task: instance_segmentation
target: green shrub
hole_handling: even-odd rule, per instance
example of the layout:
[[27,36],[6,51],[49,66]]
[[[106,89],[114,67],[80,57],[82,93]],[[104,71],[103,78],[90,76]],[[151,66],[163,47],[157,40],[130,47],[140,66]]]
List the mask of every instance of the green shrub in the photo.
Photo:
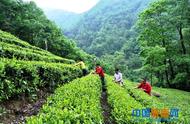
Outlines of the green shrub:
[[119,85],[113,82],[111,77],[107,76],[107,84],[108,98],[108,102],[112,108],[112,117],[116,122],[116,123],[120,124],[135,123],[136,121],[134,117],[132,115],[132,111],[136,109],[142,109],[143,107],[143,106],[128,94],[124,88],[123,88]]
[[89,75],[89,76],[79,79],[77,79],[68,84],[64,85],[59,88],[57,88],[54,94],[48,98],[47,102],[42,108],[39,114],[36,116],[31,117],[27,119],[27,124],[99,124],[103,123],[103,119],[102,114],[100,102],[101,90],[101,86],[100,82],[99,77],[93,75]]
[[58,62],[65,63],[69,64],[74,63],[74,60],[71,60],[60,57],[53,54],[49,52],[44,50],[37,47],[35,47],[29,44],[28,43],[21,40],[8,33],[4,32],[3,33],[0,29],[0,57],[12,59],[13,58],[20,60],[28,60],[39,61],[54,62]]
[[130,97],[131,95],[136,101],[140,102],[143,106],[151,108],[152,107],[157,106],[155,105],[159,102],[152,96],[150,96],[146,93],[138,89],[135,89],[136,86],[134,85],[130,85],[133,84],[133,83],[129,81],[125,81],[124,89],[126,90],[129,95],[130,93]]
[[31,45],[30,44],[19,39],[13,35],[9,34],[11,33],[5,32],[0,30],[0,42],[3,42],[16,45],[19,46],[32,49],[37,50],[43,50],[39,48]]
[[21,61],[10,59],[6,59],[0,58],[1,63],[0,64],[0,83],[1,81],[0,90],[1,94],[0,95],[0,101],[4,99],[8,99],[10,97],[23,93],[28,94],[37,90],[41,87],[49,87],[53,88],[59,84],[62,84],[70,81],[82,75],[81,71],[79,68],[73,67],[70,65],[63,64],[59,63],[50,63],[35,61]]

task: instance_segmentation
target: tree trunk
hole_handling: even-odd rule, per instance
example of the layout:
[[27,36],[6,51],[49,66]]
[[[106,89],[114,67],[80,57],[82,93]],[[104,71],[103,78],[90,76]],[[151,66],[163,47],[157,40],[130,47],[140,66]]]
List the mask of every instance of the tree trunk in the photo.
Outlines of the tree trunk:
[[46,39],[45,41],[45,48],[46,52],[48,49],[48,45]]
[[[180,26],[178,30],[180,37],[180,41],[182,49],[183,54],[186,55],[187,53],[184,41],[184,39],[182,31],[182,27]],[[187,76],[190,76],[189,67],[188,65],[183,65],[185,69],[187,74],[189,75]],[[189,87],[190,85],[187,81],[186,86],[187,87]]]
[[[167,68],[165,70],[166,81],[169,87],[171,87],[171,82],[170,84],[169,76]],[[165,66],[167,64],[166,60],[164,60]]]
[[175,75],[172,62],[171,63],[171,59],[169,59],[168,63],[169,63],[171,74],[171,79],[172,81],[175,77]]
[[[170,81],[169,78],[168,70],[166,66],[165,71],[166,81],[169,87],[171,87]],[[163,45],[161,45],[165,48],[166,48],[166,52],[168,52],[167,48],[166,47],[166,46],[165,39],[162,39],[162,41]],[[167,67],[167,60],[167,58],[166,60],[165,58],[164,63]]]
[[182,31],[182,27],[179,27],[178,31],[180,36],[180,41],[182,49],[182,53],[185,54],[186,54],[186,48],[184,43],[184,39]]

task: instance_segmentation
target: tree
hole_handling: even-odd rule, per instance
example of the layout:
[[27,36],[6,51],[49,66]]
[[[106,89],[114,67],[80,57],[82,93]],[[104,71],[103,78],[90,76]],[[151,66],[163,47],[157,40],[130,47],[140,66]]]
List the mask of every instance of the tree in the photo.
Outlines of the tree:
[[65,58],[75,59],[86,56],[86,53],[85,53],[77,48],[75,43],[71,40],[67,39],[63,34],[61,30],[54,23],[47,19],[47,17],[46,17],[41,9],[37,7],[35,3],[31,1],[26,3],[21,1],[22,0],[1,0],[0,3],[0,29],[11,33],[23,40],[28,42],[31,44],[41,48],[49,51],[57,55],[61,56]]
[[[183,74],[188,75],[190,74],[189,69],[189,56],[190,52],[187,49],[188,45],[185,41],[183,31],[183,29],[188,28],[188,18],[187,14],[189,11],[189,7],[188,0],[160,0],[155,2],[150,5],[148,9],[141,13],[138,24],[139,32],[139,40],[142,46],[141,49],[142,56],[144,59],[144,64],[143,68],[150,73],[152,78],[152,73],[154,73],[154,76],[159,79],[163,86],[167,83],[169,87],[179,88],[183,89],[188,90],[190,81],[186,76],[180,76]],[[180,83],[185,80],[186,83]],[[181,78],[181,81],[178,79]]]

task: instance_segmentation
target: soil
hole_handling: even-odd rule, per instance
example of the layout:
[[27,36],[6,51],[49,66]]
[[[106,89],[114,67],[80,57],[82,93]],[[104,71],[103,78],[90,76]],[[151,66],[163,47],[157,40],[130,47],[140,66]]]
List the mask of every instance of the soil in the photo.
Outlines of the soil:
[[31,101],[31,98],[23,95],[18,98],[11,98],[11,100],[4,101],[3,103],[0,103],[0,107],[3,111],[3,113],[0,113],[0,123],[7,124],[24,124],[26,119],[26,117],[32,116],[33,115],[37,115],[39,111],[42,106],[46,101],[46,98],[51,94],[45,89],[44,89],[37,92],[37,97],[35,101]]
[[115,122],[111,117],[111,108],[109,104],[108,105],[107,96],[107,92],[106,91],[102,91],[101,98],[101,106],[103,111],[102,115],[103,113],[104,120],[104,124],[117,124]]
[[[2,123],[5,124],[25,124],[26,118],[27,117],[29,117],[33,115],[37,115],[40,110],[40,109],[44,103],[45,103],[47,98],[52,92],[51,92],[46,89],[44,89],[37,92],[37,98],[35,101],[31,101],[31,98],[23,95],[18,98],[11,98],[11,100],[3,101],[5,102],[0,103],[0,124]],[[100,100],[103,113],[104,121],[105,124],[116,124],[114,120],[111,117],[111,108],[108,103],[107,97],[107,93],[106,91],[102,91]],[[3,113],[2,111],[3,109]]]

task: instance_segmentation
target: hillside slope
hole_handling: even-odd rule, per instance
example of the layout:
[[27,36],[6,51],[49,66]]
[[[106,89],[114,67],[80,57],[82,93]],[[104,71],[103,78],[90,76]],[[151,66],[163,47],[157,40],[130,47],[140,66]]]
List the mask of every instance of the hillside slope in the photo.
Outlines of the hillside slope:
[[10,34],[6,32],[4,32],[0,30],[0,56],[1,58],[5,58],[23,60],[30,60],[52,62],[58,62],[67,63],[69,64],[74,63],[74,60],[65,59],[61,57],[55,55],[49,52],[37,47],[33,46],[28,43],[21,40]]
[[14,123],[18,123],[23,121],[24,116],[28,116],[37,113],[42,104],[45,102],[46,98],[58,85],[62,85],[76,78],[81,77],[82,73],[80,69],[72,64],[76,63],[74,60],[66,59],[55,55],[49,52],[37,47],[33,46],[26,42],[19,39],[11,34],[0,30],[0,83],[1,81],[0,90],[0,123],[6,123],[4,124]]
[[37,47],[32,46],[26,42],[23,41],[6,32],[0,31],[0,79],[2,84],[0,88],[1,90],[0,101],[5,100],[3,99],[8,99],[13,96],[18,96],[19,98],[19,94],[25,93],[26,94],[35,93],[40,87],[51,86],[52,88],[58,85],[58,84],[67,82],[72,79],[78,77],[81,73],[79,69],[70,65],[66,65],[74,63],[74,60],[65,59],[48,52]]
[[75,27],[74,29],[64,33],[66,34],[66,35],[76,40],[78,46],[82,48],[89,53],[96,54],[94,55],[101,56],[107,54],[112,54],[117,51],[121,50],[122,46],[132,37],[131,35],[131,31],[130,31],[132,27],[135,23],[136,22],[138,13],[145,8],[150,1],[151,0],[132,0],[134,1],[126,0],[101,0],[96,6],[89,11],[85,13],[83,18],[80,21]]
[[44,11],[44,12],[47,17],[48,18],[56,23],[64,32],[70,30],[74,27],[75,27],[78,22],[79,22],[83,15],[84,14],[79,14],[71,12],[63,11],[65,10],[51,9],[47,9],[45,10]]
[[[150,96],[138,89],[134,89],[135,83],[128,81],[125,82],[125,86],[121,87],[117,84],[113,82],[111,76],[106,75],[107,85],[107,92],[108,102],[111,107],[111,115],[108,117],[114,120],[116,124],[137,123],[141,124],[150,123],[156,123],[156,121],[168,123],[170,121],[173,123],[182,123],[187,124],[189,120],[189,107],[190,98],[188,97],[190,93],[188,92],[178,90],[158,88],[154,87],[153,90],[161,92],[161,97],[157,98],[153,96]],[[28,124],[39,123],[37,124],[50,123],[82,123],[86,124],[93,123],[104,123],[102,117],[106,115],[103,114],[103,109],[100,109],[101,105],[100,99],[101,88],[100,81],[97,76],[93,75],[89,75],[83,78],[74,80],[73,82],[66,85],[62,86],[56,90],[55,94],[54,94],[48,98],[47,103],[43,107],[38,115],[28,118],[27,121]],[[143,111],[150,109],[153,111],[149,111],[149,117],[147,111],[145,116],[141,111],[139,116],[135,115],[134,111],[137,110]],[[172,109],[179,109],[178,113],[178,117],[170,113]],[[157,110],[160,111],[158,116],[156,116],[153,110]],[[166,110],[169,113],[162,113]],[[175,92],[176,96],[173,95]]]
[[100,58],[100,64],[105,68],[106,73],[113,74],[115,69],[115,68],[119,68],[125,77],[129,78],[130,80],[137,81],[141,72],[137,71],[142,65],[142,61],[139,54],[140,50],[140,46],[137,40],[137,35],[136,30],[134,27],[138,17],[138,14],[148,6],[153,0],[102,0],[89,11],[85,13],[76,26],[69,30],[64,32],[66,36],[75,40],[78,46],[84,50],[88,53],[93,54]]
[[34,46],[47,50],[56,55],[66,58],[73,59],[77,59],[80,57],[85,58],[86,53],[76,47],[75,43],[71,40],[65,37],[62,32],[60,28],[54,23],[48,19],[42,10],[32,1],[23,2],[22,0],[1,0],[0,3],[0,30],[6,31],[18,37],[18,38],[27,42]]

